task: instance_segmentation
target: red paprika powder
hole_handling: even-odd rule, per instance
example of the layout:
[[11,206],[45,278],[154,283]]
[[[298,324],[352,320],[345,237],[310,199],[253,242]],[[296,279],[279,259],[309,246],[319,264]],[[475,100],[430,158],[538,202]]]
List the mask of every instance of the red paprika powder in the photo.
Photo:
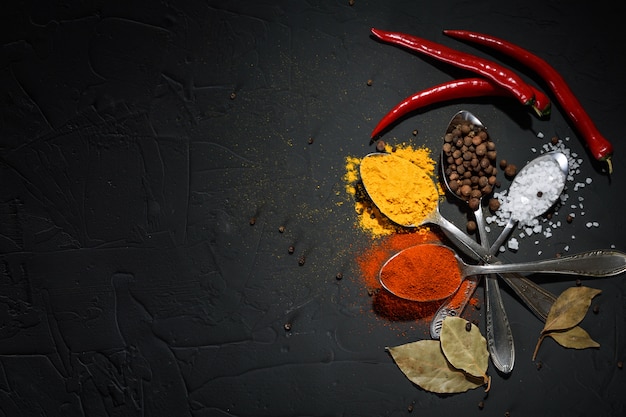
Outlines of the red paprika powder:
[[440,306],[441,302],[428,303],[416,302],[400,298],[383,289],[378,279],[378,274],[382,266],[391,256],[405,248],[413,246],[417,244],[441,241],[439,236],[428,229],[422,228],[393,234],[375,240],[373,246],[369,248],[358,256],[357,261],[360,271],[360,278],[365,282],[368,292],[373,295],[372,304],[373,311],[380,317],[392,321],[409,321],[418,320],[429,321]]
[[417,301],[433,301],[445,299],[457,290],[461,282],[461,275],[455,255],[449,248],[435,244],[425,244],[413,246],[404,250],[389,260],[384,266],[380,273],[380,278],[388,289],[399,297]]

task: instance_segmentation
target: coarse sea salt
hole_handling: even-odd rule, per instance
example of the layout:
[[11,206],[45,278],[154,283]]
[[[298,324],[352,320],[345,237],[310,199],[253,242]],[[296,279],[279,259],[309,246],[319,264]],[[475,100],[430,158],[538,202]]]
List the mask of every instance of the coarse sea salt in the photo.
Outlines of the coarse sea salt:
[[[570,150],[565,143],[569,142],[570,138],[566,136],[563,140],[559,139],[556,143],[551,142],[545,143],[538,149],[531,148],[532,152],[536,153],[537,149],[541,154],[557,151],[562,153],[568,158],[569,171],[565,183],[564,189],[549,216],[541,216],[535,219],[532,224],[526,225],[519,225],[519,231],[518,238],[529,237],[535,233],[534,228],[537,224],[542,224],[544,229],[539,232],[545,239],[552,237],[563,224],[557,217],[559,215],[558,208],[567,204],[570,197],[569,193],[580,193],[584,191],[585,186],[590,184],[594,181],[588,177],[583,180],[578,180],[577,177],[580,173],[583,159],[579,157],[577,153]],[[493,215],[486,218],[487,223],[491,225],[504,226],[511,217],[511,213],[503,211],[499,209]],[[573,219],[577,216],[585,216],[584,206],[581,202],[585,199],[579,194],[576,203],[570,205],[570,210],[563,210],[563,216],[569,216]],[[498,199],[501,205],[507,195],[507,191],[495,193],[493,197]],[[599,227],[599,222],[586,222],[591,223],[591,227]],[[507,245],[503,245],[498,250],[502,252],[506,251]],[[563,250],[567,253],[569,246],[565,246]],[[519,246],[519,241],[515,241],[518,248]],[[570,238],[575,240],[575,235]],[[543,134],[538,135],[541,139]]]
[[537,226],[536,213],[544,213],[552,206],[553,202],[557,201],[565,183],[565,176],[561,170],[557,161],[550,159],[546,159],[534,163],[522,169],[515,178],[508,191],[499,194],[502,198],[500,210],[504,213],[504,217],[510,218],[518,222],[520,227],[533,227]]

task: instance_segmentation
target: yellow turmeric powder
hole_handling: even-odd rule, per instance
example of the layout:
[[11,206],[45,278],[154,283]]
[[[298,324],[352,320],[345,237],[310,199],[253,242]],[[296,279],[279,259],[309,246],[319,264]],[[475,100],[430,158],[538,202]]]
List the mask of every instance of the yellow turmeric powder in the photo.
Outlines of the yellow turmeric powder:
[[[432,212],[436,207],[437,201],[442,192],[440,188],[433,185],[432,178],[436,162],[430,157],[430,151],[427,147],[416,148],[406,144],[396,146],[392,149],[390,145],[386,145],[386,152],[401,160],[399,164],[391,164],[384,168],[383,174],[388,178],[395,178],[383,181],[380,177],[381,172],[370,175],[368,186],[368,192],[375,195],[384,193],[385,197],[376,201],[380,207],[375,206],[359,181],[359,169],[364,160],[375,159],[371,158],[360,159],[353,157],[346,157],[346,173],[343,178],[346,183],[346,192],[355,197],[355,209],[358,215],[358,225],[375,237],[385,236],[402,230],[401,224],[419,223],[423,217]],[[398,205],[397,200],[398,196],[403,194],[411,199],[405,199],[404,204]],[[375,161],[367,161],[365,169],[373,168],[370,163]],[[410,171],[416,170],[416,173],[407,174],[406,169]],[[419,215],[409,216],[409,212]],[[376,181],[373,185],[369,183]]]
[[390,154],[378,154],[362,160],[360,166],[361,179],[369,195],[380,210],[395,223],[402,225],[419,225],[427,216],[435,211],[439,197],[436,187],[431,177],[413,163],[403,158]]

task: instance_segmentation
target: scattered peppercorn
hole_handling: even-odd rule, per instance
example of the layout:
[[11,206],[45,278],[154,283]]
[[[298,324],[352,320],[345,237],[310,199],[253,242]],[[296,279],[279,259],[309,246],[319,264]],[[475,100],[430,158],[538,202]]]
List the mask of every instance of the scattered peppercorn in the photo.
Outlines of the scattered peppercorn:
[[467,322],[465,326],[465,330],[468,332],[470,332],[472,328],[472,324],[469,322]]
[[367,82],[367,86],[372,86],[373,82],[373,81],[372,79],[368,79]]
[[504,416],[506,417],[510,417],[510,412],[509,411],[505,411]]
[[284,233],[285,229],[285,226],[281,226],[283,225],[279,226],[278,230],[280,233]]
[[291,329],[291,323],[285,323],[284,326],[283,326],[286,331],[290,331]]
[[310,137],[308,140],[308,144],[313,144],[314,140],[314,138]]
[[288,251],[289,254],[293,254],[295,252],[295,248],[292,244],[292,246],[289,246]]
[[539,360],[536,364],[537,371],[538,369],[539,371],[542,367],[542,362],[540,361]]
[[475,221],[473,220],[471,220],[467,222],[466,228],[469,233],[474,233],[477,229],[477,225]]
[[598,314],[599,312],[599,305],[595,304],[597,305],[594,305],[592,310],[594,314]]
[[256,221],[256,219],[257,218],[253,217],[249,220],[249,224],[252,226],[255,225]]
[[413,130],[412,134],[414,135],[412,136],[417,136],[418,132],[418,131],[416,128],[415,130]]
[[618,369],[622,369],[623,367],[623,361],[618,361],[617,364]]
[[514,177],[517,173],[517,168],[515,164],[508,164],[504,170],[505,176],[509,178],[510,178]]
[[411,413],[412,413],[414,409],[414,405],[412,404],[410,404],[407,409],[408,412]]
[[543,196],[543,192],[542,191],[538,191],[537,193],[537,197],[541,198]]
[[551,139],[551,144],[553,145],[557,145],[559,141],[559,138],[557,136],[553,136]]
[[302,255],[298,260],[298,264],[301,266],[303,266],[305,263],[306,259],[304,255]]
[[350,5],[348,6],[353,6],[355,4],[355,0],[349,0],[348,4]]
[[567,215],[566,219],[567,223],[572,223],[573,219],[574,218],[570,215]]
[[580,286],[582,285],[582,281],[580,279],[576,279],[576,286]]
[[340,273],[337,273],[335,278],[338,280],[341,280],[343,277],[343,273],[339,272]]
[[490,198],[488,206],[490,211],[492,212],[496,212],[500,207],[500,203],[498,199],[496,198]]
[[236,98],[236,93],[234,92],[233,91],[230,95],[230,99],[233,100]]
[[378,140],[376,144],[376,150],[379,152],[384,152],[385,150],[385,142],[382,140]]
[[484,405],[484,401],[480,401],[478,404],[478,408],[482,410],[483,409],[485,404]]
[[499,164],[501,169],[505,169],[507,167],[508,163],[506,159],[502,159]]

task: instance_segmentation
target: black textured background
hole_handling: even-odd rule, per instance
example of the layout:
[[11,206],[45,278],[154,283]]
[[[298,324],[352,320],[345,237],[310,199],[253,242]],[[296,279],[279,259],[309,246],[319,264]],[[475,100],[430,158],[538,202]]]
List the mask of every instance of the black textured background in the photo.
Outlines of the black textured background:
[[[558,105],[549,120],[539,120],[511,100],[461,100],[432,107],[402,121],[384,137],[391,143],[410,141],[437,151],[443,130],[456,110],[470,109],[488,126],[502,156],[522,166],[550,136],[571,137],[568,146],[584,160],[580,178],[594,181],[582,191],[585,215],[536,245],[526,240],[518,252],[502,254],[508,261],[551,257],[568,246],[570,252],[612,247],[624,250],[623,209],[626,165],[623,117],[626,111],[624,4],[611,2],[524,1],[514,5],[492,1],[376,1],[372,0],[274,1],[4,1],[0,16],[0,416],[448,416],[459,415],[512,416],[624,416],[626,373],[615,365],[626,358],[625,284],[622,277],[585,282],[604,291],[595,301],[600,311],[582,323],[602,348],[582,351],[566,350],[547,340],[540,351],[541,369],[529,360],[542,324],[505,288],[504,298],[516,339],[517,363],[512,375],[503,377],[490,367],[493,383],[487,399],[481,389],[448,397],[429,394],[409,383],[383,348],[426,337],[416,323],[388,322],[371,312],[371,300],[355,266],[356,255],[373,244],[368,235],[354,226],[356,215],[342,179],[345,157],[369,153],[369,133],[381,116],[402,98],[421,89],[466,73],[371,39],[369,27],[408,32],[484,56],[486,52],[442,36],[442,29],[473,29],[506,38],[542,56],[561,71],[602,132],[613,141],[615,173],[610,180],[592,160]],[[569,279],[538,277],[546,287],[557,293],[573,284]],[[544,90],[545,84],[522,66],[503,60]],[[452,219],[463,219],[456,207],[443,207]],[[588,229],[584,221],[599,221],[600,227]]]

